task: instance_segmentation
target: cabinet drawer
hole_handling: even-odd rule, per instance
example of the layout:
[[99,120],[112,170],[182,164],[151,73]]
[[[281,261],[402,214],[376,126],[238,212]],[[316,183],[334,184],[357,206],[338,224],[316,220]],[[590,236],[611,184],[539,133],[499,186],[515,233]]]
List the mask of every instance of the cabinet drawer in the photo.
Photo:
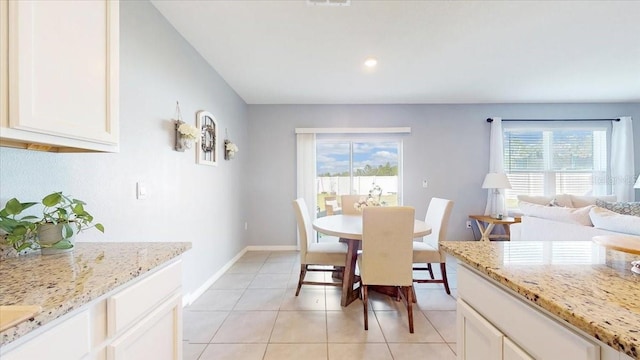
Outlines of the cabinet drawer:
[[72,360],[82,358],[91,351],[90,330],[90,318],[89,311],[84,311],[80,313],[39,335],[24,344],[15,350],[1,356],[1,360],[10,360],[43,359],[51,358],[55,353],[55,358]]
[[142,359],[167,360],[182,360],[182,303],[180,293],[176,293],[148,315],[117,338],[107,348],[107,360]]
[[181,280],[181,261],[178,261],[142,279],[138,282],[108,298],[107,303],[107,333],[108,337],[112,337],[128,327],[136,321],[148,313],[159,304],[172,294],[175,290],[180,288]]
[[568,359],[600,360],[600,347],[595,342],[591,342],[581,335],[568,329],[549,316],[542,313],[542,309],[537,309],[527,304],[483,277],[462,266],[458,266],[458,289],[459,295],[462,299],[526,352],[536,359],[545,360]]

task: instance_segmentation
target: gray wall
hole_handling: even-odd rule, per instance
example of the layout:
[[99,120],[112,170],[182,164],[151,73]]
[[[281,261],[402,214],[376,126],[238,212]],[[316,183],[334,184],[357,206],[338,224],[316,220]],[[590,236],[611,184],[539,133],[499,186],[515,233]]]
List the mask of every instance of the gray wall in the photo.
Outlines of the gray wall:
[[[251,203],[261,205],[249,207],[249,244],[274,245],[294,245],[296,241],[296,227],[291,202],[296,196],[296,151],[294,128],[299,127],[381,127],[410,126],[412,133],[404,138],[404,205],[416,207],[416,217],[424,217],[431,196],[453,199],[455,203],[449,229],[449,240],[473,240],[473,234],[465,227],[466,215],[484,213],[487,192],[480,187],[488,170],[489,126],[484,119],[494,116],[505,118],[607,118],[631,115],[636,123],[634,128],[636,173],[640,172],[640,104],[520,104],[468,105],[250,105],[249,110],[249,167],[251,174],[247,188],[252,197]],[[429,180],[429,188],[422,188],[422,179]]]
[[[23,200],[38,200],[52,191],[64,191],[88,202],[88,209],[107,228],[104,235],[94,230],[80,234],[79,241],[139,241],[152,242],[191,241],[194,247],[185,255],[184,280],[185,293],[192,292],[246,246],[244,227],[245,217],[241,184],[247,159],[247,105],[148,2],[129,1],[121,3],[120,58],[120,97],[121,151],[116,154],[57,154],[0,148],[0,202],[2,206],[11,197]],[[182,153],[173,150],[173,126],[170,119],[174,117],[176,99],[180,101],[184,120],[195,125],[195,113],[201,109],[214,113],[222,130],[219,135],[224,139],[224,128],[228,128],[230,136],[240,149],[235,160],[226,162],[221,156],[217,167],[196,165],[194,148]],[[145,182],[149,194],[146,200],[135,200],[136,181]]]

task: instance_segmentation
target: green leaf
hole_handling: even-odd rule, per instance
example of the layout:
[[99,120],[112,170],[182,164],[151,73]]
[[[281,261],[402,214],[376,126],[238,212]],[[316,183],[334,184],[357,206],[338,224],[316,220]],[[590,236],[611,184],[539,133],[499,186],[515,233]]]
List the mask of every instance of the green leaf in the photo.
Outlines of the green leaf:
[[0,229],[4,230],[5,232],[10,233],[15,229],[15,227],[19,225],[20,223],[19,221],[9,218],[5,218],[0,221]]
[[48,207],[52,207],[56,205],[61,202],[62,198],[61,192],[56,192],[46,196],[42,201],[42,204]]
[[95,227],[100,231],[104,233],[104,227],[101,223],[97,223],[96,225],[95,223]]
[[79,203],[72,207],[73,214],[74,213],[77,215],[83,215],[85,212],[83,205]]
[[73,245],[69,240],[65,239],[66,240],[62,240],[52,245],[51,248],[62,249],[69,249],[73,247]]
[[69,224],[67,223],[63,223],[63,232],[62,230],[63,239],[67,239],[73,236],[73,230]]
[[20,236],[25,235],[27,232],[27,228],[23,225],[20,225],[16,226],[12,233],[14,233],[11,235]]
[[12,198],[6,203],[5,208],[8,214],[10,215],[14,215],[19,214],[22,210],[22,206],[20,202],[15,198]]

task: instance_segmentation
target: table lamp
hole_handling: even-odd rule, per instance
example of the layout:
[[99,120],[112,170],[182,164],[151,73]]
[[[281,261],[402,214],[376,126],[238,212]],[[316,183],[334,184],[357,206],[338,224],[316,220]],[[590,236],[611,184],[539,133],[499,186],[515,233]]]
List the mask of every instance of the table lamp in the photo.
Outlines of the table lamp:
[[488,173],[483,181],[482,188],[487,189],[493,189],[492,210],[496,212],[491,214],[491,217],[498,219],[501,219],[503,215],[502,211],[504,207],[504,200],[501,201],[501,206],[499,210],[497,207],[497,199],[501,196],[500,189],[511,189],[511,185],[507,176],[503,173]]

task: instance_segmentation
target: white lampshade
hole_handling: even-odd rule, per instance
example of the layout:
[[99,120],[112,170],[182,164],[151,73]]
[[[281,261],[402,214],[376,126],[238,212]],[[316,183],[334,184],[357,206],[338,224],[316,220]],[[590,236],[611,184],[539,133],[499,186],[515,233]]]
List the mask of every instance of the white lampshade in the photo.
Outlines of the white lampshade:
[[481,188],[490,189],[511,189],[511,185],[507,176],[503,173],[488,173],[485,177],[484,181]]
[[638,189],[639,187],[640,189],[640,175],[639,175],[634,185],[634,188]]

